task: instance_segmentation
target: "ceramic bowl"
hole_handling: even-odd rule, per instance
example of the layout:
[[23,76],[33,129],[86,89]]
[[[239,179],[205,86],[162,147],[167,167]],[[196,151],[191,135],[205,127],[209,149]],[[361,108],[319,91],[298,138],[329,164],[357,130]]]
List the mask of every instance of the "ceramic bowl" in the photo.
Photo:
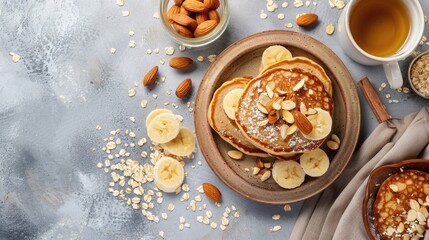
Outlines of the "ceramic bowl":
[[365,196],[362,207],[362,214],[365,228],[368,236],[371,240],[380,239],[377,235],[375,229],[373,221],[373,203],[374,203],[379,189],[382,183],[390,176],[403,170],[409,170],[409,169],[422,171],[428,173],[429,173],[429,159],[409,159],[411,160],[406,160],[396,163],[384,165],[379,167],[372,171],[370,175],[367,183]]
[[[346,67],[333,51],[320,42],[302,33],[283,30],[275,30],[253,34],[234,43],[222,52],[210,66],[204,76],[197,92],[194,121],[200,148],[207,162],[217,176],[229,187],[245,197],[260,202],[275,204],[282,204],[300,201],[308,198],[322,191],[332,183],[340,174],[346,166],[354,150],[358,138],[360,126],[360,106],[355,85]],[[314,178],[306,176],[306,180],[300,187],[289,190],[282,188],[271,178],[264,182],[252,174],[251,168],[255,166],[255,157],[246,156],[244,160],[238,161],[231,159],[226,153],[233,148],[219,137],[210,127],[207,116],[207,111],[214,92],[221,84],[229,79],[240,76],[258,76],[262,53],[268,47],[276,44],[286,46],[294,56],[303,56],[311,59],[321,65],[332,80],[335,109],[333,119],[333,127],[332,132],[339,136],[342,142],[340,147],[336,152],[325,148],[331,160],[330,168],[322,177]]]

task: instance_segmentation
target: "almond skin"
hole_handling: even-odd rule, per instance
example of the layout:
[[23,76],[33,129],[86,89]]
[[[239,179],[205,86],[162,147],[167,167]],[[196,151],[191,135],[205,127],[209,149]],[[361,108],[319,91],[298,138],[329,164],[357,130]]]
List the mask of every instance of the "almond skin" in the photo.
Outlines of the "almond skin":
[[173,27],[176,31],[176,32],[185,37],[191,38],[195,36],[194,35],[193,32],[184,26],[181,25],[176,23],[173,23]]
[[296,110],[293,110],[292,113],[294,117],[295,121],[295,123],[300,131],[304,134],[306,135],[311,133],[313,129],[313,127],[311,123],[304,114]]
[[220,17],[217,11],[215,10],[211,10],[208,12],[208,16],[210,20],[216,20],[217,23],[221,22],[220,21]]
[[180,7],[180,13],[183,14],[190,16],[192,12],[189,11],[184,8],[183,5]]
[[169,63],[170,67],[177,69],[185,69],[190,67],[193,65],[193,61],[191,58],[185,57],[174,57],[170,59]]
[[143,82],[143,86],[147,86],[154,82],[156,78],[158,71],[158,66],[153,67],[151,70],[148,71],[144,77]]
[[185,0],[182,5],[185,9],[191,12],[202,12],[206,10],[204,3],[201,2],[196,0]]
[[198,13],[196,14],[195,17],[198,24],[200,24],[205,21],[208,20],[209,20],[208,12],[206,11],[202,11],[204,12]]
[[204,183],[202,184],[205,195],[210,199],[215,202],[218,203],[221,201],[222,195],[218,188],[213,185],[209,183]]
[[183,80],[178,86],[175,93],[177,97],[181,99],[186,97],[190,92],[192,87],[192,80],[188,78],[188,79]]
[[194,36],[196,37],[200,37],[205,35],[213,30],[217,25],[218,24],[216,20],[207,20],[198,25],[194,32]]
[[198,25],[196,20],[192,18],[187,15],[178,13],[173,15],[172,16],[173,21],[179,24],[190,28],[191,31],[194,31]]
[[217,9],[220,5],[220,1],[218,0],[204,0],[204,6],[208,9]]
[[309,14],[304,14],[296,18],[296,24],[301,27],[308,27],[314,24],[318,20],[318,16],[317,15],[312,13],[307,13]]
[[180,7],[182,5],[183,1],[184,0],[176,0],[174,1],[175,5]]
[[175,5],[173,5],[168,11],[166,17],[167,21],[171,24],[173,24],[174,20],[173,22],[172,16],[177,13],[180,13],[180,7]]

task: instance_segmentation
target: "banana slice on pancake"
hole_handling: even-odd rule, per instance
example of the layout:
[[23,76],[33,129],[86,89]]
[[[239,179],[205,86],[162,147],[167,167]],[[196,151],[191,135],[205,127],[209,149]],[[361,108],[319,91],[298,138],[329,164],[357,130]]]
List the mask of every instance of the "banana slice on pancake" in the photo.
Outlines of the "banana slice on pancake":
[[311,140],[319,140],[323,139],[327,137],[331,131],[332,127],[332,118],[328,112],[324,110],[319,108],[315,108],[316,112],[318,113],[308,116],[307,117],[307,118],[310,122],[312,126],[312,131],[308,134],[304,134],[304,137]]
[[240,88],[241,89],[235,89],[228,92],[225,96],[223,100],[223,109],[225,113],[231,120],[235,120],[235,113],[237,109],[238,103],[239,100],[242,95],[244,90]]

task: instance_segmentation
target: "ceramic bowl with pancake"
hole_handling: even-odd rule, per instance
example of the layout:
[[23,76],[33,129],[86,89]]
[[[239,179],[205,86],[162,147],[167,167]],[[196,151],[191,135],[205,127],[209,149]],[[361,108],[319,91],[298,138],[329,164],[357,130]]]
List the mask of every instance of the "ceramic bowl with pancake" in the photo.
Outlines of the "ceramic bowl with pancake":
[[[346,166],[354,150],[358,137],[360,126],[360,107],[355,86],[347,69],[338,57],[326,46],[305,34],[289,31],[275,30],[258,33],[241,39],[224,50],[211,65],[204,76],[198,90],[195,109],[195,121],[196,133],[202,153],[209,165],[217,176],[229,187],[247,198],[264,203],[281,204],[300,201],[308,198],[322,191],[336,179]],[[302,69],[312,62],[317,63],[323,70],[322,72],[313,67],[310,73],[306,68],[302,74],[310,78],[314,77],[320,80],[314,87],[318,92],[317,88],[325,88],[325,93],[328,100],[325,110],[331,111],[332,117],[332,134],[336,134],[341,140],[341,144],[338,150],[333,151],[326,148],[325,144],[320,147],[328,154],[330,161],[330,166],[328,170],[323,176],[316,178],[306,176],[304,183],[299,187],[292,189],[284,189],[277,184],[272,177],[263,182],[250,171],[260,157],[256,156],[245,155],[244,159],[238,161],[231,158],[227,153],[236,148],[210,126],[207,112],[212,111],[210,104],[218,89],[223,89],[224,83],[236,78],[247,76],[256,81],[272,73],[277,73],[289,69]],[[272,45],[280,45],[285,47],[299,60],[277,63],[282,66],[274,66],[260,69],[263,51]],[[321,144],[316,143],[312,146],[303,144],[303,149],[317,147]],[[263,159],[271,163],[276,162],[276,158]],[[214,114],[218,115],[225,114],[219,108]],[[278,152],[269,152],[272,156]],[[284,90],[291,86],[283,86]],[[311,102],[307,98],[306,103]],[[257,146],[260,150],[262,146]],[[302,152],[293,150],[292,152]]]

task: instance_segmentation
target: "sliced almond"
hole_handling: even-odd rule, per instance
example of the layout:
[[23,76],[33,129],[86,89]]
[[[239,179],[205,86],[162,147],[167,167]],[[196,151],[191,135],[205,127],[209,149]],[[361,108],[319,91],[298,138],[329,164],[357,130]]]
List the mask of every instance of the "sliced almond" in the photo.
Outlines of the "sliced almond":
[[331,139],[339,144],[340,144],[340,140],[338,136],[336,134],[332,134],[331,137]]
[[417,217],[417,213],[414,209],[410,209],[407,214],[407,220],[410,222],[414,221]]
[[[330,148],[332,150],[337,150],[339,148],[339,144],[337,142],[329,140],[326,144],[328,148]],[[397,190],[398,188],[395,184],[396,188]],[[392,190],[393,192],[393,189]]]
[[264,167],[268,169],[269,168],[271,167],[271,162],[265,162],[264,165]]
[[253,167],[253,175],[257,175],[260,171],[260,168],[258,167]]
[[286,133],[287,135],[291,135],[291,134],[295,133],[298,128],[296,124],[295,123],[293,124],[287,129]]
[[270,178],[271,176],[271,171],[266,171],[261,177],[261,181],[263,182]]
[[282,139],[286,139],[287,135],[287,131],[289,127],[287,124],[283,124],[280,128],[280,134]]
[[285,110],[291,110],[295,108],[296,107],[296,103],[294,101],[290,100],[286,100],[282,102],[281,105],[282,109]]
[[293,124],[295,121],[293,114],[289,111],[283,110],[282,112],[282,116],[285,121],[290,124]]
[[280,98],[279,99],[274,102],[273,101],[272,107],[276,110],[280,110],[282,108],[281,104],[283,100]]
[[268,112],[266,108],[260,103],[256,103],[258,104],[256,106],[259,111],[265,114],[268,114]]
[[274,93],[271,87],[267,85],[266,87],[266,91],[269,97],[272,98],[273,98],[274,94]]
[[398,192],[398,186],[394,184],[390,184],[389,187],[393,192]]
[[419,203],[415,200],[414,199],[410,199],[409,204],[411,209],[413,209],[417,211],[418,211],[420,207]]
[[232,158],[233,159],[237,160],[241,160],[243,157],[243,153],[237,150],[231,150],[227,152],[228,156]]
[[265,119],[257,122],[258,126],[266,126],[268,123],[268,119]]
[[258,99],[260,103],[264,106],[266,106],[270,100],[270,98],[269,98],[267,93],[263,92],[264,93],[261,93]]
[[304,86],[305,82],[304,78],[303,80],[302,78],[293,88],[292,90],[296,92],[297,91],[298,91]]

